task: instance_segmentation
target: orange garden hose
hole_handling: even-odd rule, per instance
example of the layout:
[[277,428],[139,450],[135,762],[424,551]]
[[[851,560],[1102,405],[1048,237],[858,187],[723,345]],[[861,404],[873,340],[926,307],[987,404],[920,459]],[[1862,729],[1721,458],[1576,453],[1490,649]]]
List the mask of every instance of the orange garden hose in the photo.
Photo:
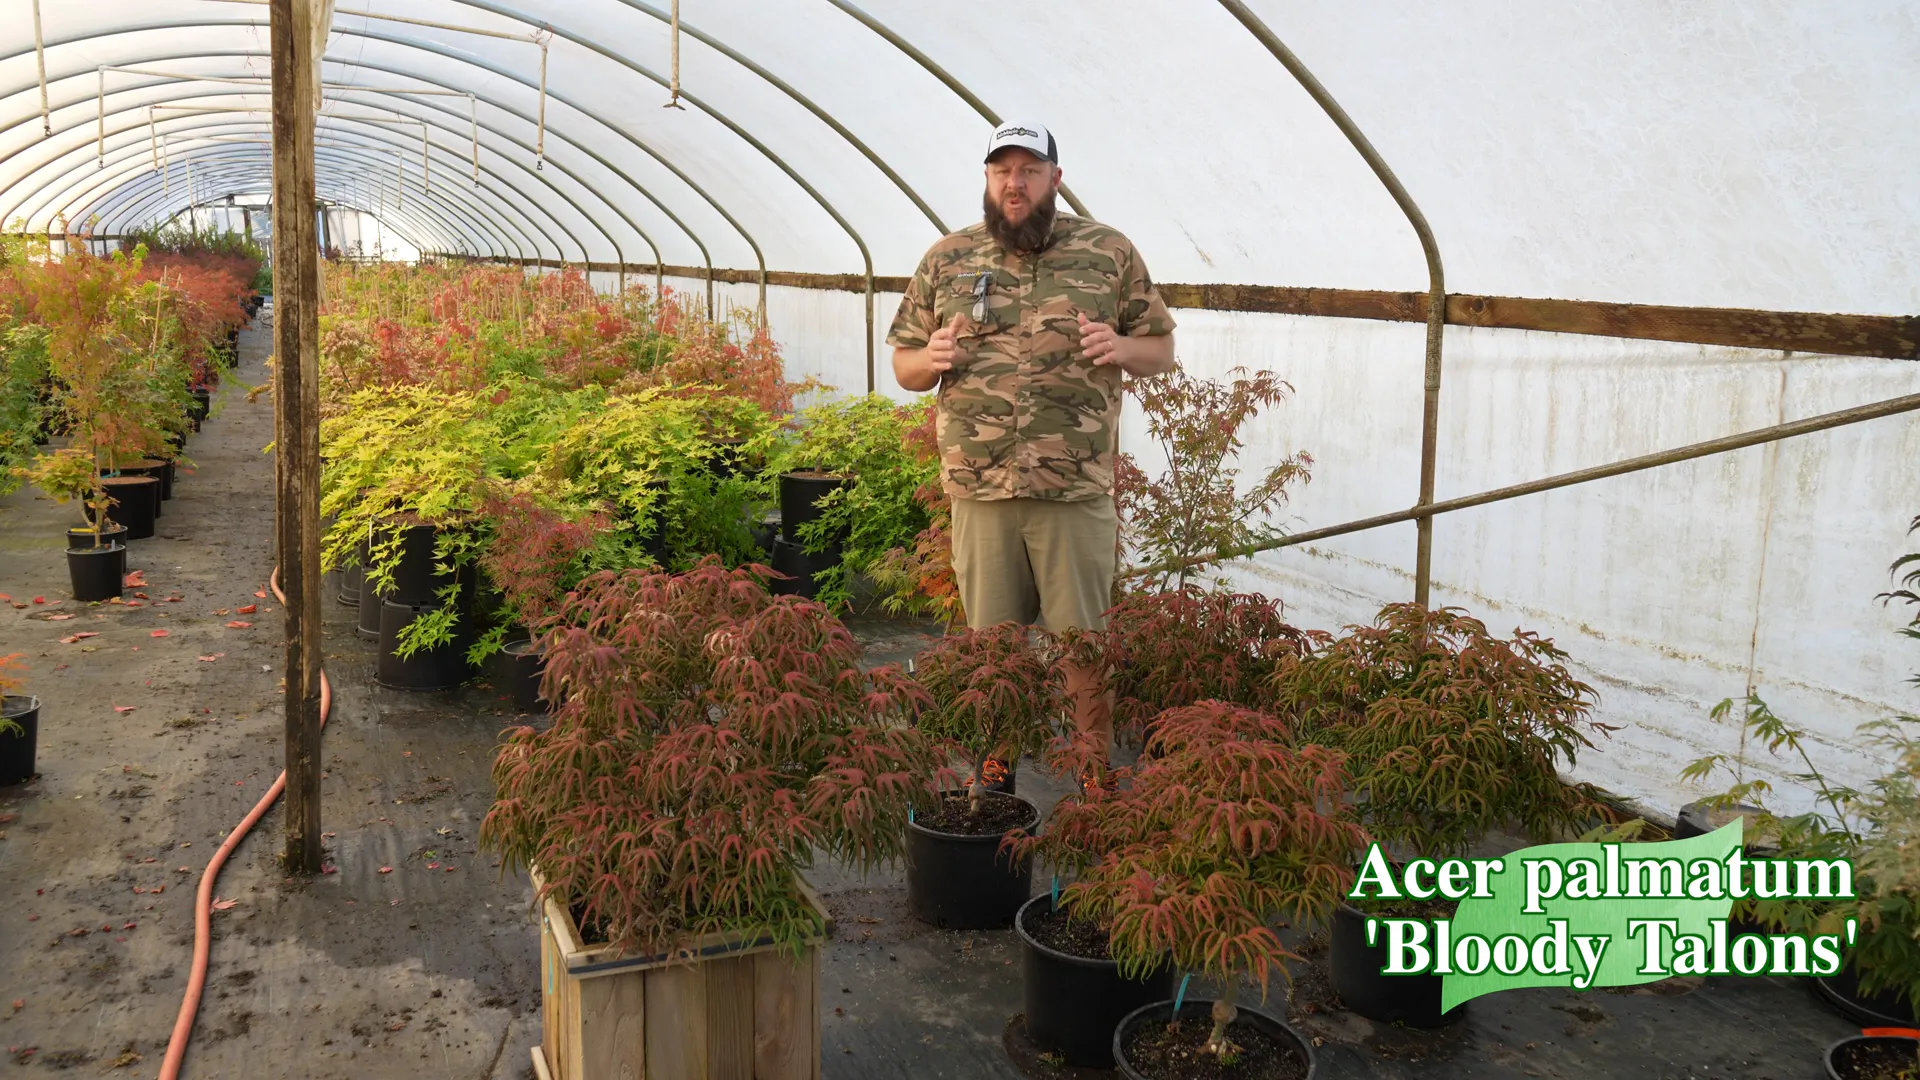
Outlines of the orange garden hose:
[[[212,905],[217,877],[227,858],[283,792],[286,784],[285,769],[248,814],[228,835],[209,863],[201,879],[195,902],[195,945],[191,972],[185,995],[172,1032],[159,1080],[177,1080],[202,998],[210,954]],[[324,669],[320,674],[320,722],[323,729],[329,714],[332,694]],[[279,567],[275,567],[268,585],[283,607],[287,601],[278,584]]]

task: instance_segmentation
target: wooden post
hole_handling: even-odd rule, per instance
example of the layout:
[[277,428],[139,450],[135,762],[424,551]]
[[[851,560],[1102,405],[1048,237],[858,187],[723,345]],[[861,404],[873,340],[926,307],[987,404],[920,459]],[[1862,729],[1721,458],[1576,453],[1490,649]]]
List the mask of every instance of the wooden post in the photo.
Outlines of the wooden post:
[[318,397],[318,239],[316,235],[314,138],[317,56],[314,31],[318,0],[270,0],[272,74],[276,447],[279,582],[285,594],[285,645],[286,869],[292,873],[320,873],[322,868],[320,785],[320,671],[322,624],[320,575]]

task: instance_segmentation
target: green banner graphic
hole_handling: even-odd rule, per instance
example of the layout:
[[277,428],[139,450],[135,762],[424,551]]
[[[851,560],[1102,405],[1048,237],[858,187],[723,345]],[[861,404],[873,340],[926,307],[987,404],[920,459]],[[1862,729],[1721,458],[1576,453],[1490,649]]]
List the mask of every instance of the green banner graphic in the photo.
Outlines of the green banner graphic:
[[1490,992],[1530,987],[1594,988],[1639,985],[1679,975],[1826,975],[1838,970],[1855,934],[1812,936],[1730,935],[1727,921],[1735,899],[1747,896],[1826,898],[1852,897],[1852,867],[1843,860],[1770,860],[1745,857],[1742,819],[1738,818],[1716,832],[1683,840],[1648,843],[1565,843],[1529,847],[1498,859],[1414,860],[1395,868],[1376,846],[1364,862],[1351,898],[1453,899],[1458,905],[1452,921],[1373,916],[1367,930],[1369,943],[1386,947],[1386,974],[1441,974],[1443,1012]]

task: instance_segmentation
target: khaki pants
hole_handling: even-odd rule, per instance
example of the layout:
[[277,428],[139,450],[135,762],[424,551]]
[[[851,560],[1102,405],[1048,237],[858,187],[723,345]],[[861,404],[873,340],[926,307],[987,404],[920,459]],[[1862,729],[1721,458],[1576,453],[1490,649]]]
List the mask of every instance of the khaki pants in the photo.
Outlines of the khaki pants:
[[1028,498],[988,501],[953,499],[952,537],[953,569],[969,627],[984,628],[1010,621],[1026,625],[1040,624],[1055,634],[1070,629],[1104,629],[1116,567],[1118,522],[1112,497],[1070,502]]

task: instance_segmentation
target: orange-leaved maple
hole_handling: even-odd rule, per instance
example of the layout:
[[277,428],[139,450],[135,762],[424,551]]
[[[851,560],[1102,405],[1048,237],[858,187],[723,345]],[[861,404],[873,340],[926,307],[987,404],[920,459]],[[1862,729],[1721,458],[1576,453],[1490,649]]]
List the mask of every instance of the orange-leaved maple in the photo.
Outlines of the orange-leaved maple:
[[586,934],[626,949],[660,953],[710,932],[766,936],[793,952],[821,928],[797,885],[797,873],[821,854],[864,867],[899,858],[910,808],[930,804],[948,773],[934,744],[911,724],[931,703],[924,691],[894,665],[863,671],[857,641],[823,606],[797,596],[770,596],[764,566],[729,570],[710,557],[688,572],[603,571],[585,578],[536,629],[548,660],[544,693],[561,703],[544,732],[526,726],[510,733],[493,766],[498,800],[483,824],[482,840],[509,865],[535,866],[546,881],[542,892],[570,905]]

